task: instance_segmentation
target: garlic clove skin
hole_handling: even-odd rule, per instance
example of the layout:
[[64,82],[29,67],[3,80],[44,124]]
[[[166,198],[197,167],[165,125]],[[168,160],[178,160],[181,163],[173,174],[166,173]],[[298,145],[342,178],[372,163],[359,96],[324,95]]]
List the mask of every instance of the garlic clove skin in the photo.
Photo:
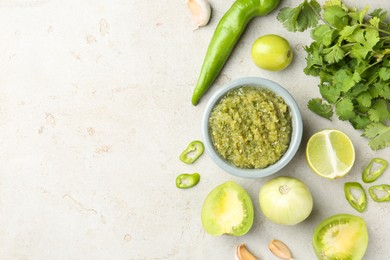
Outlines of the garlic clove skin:
[[186,0],[187,5],[191,12],[193,20],[194,20],[196,26],[195,30],[203,26],[207,25],[210,19],[211,15],[211,6],[208,0]]
[[279,240],[273,239],[269,244],[269,248],[272,253],[279,258],[283,260],[293,260],[291,252],[287,246],[281,241]]
[[256,257],[249,251],[245,245],[246,244],[241,244],[237,246],[235,250],[235,260],[257,260],[257,257]]

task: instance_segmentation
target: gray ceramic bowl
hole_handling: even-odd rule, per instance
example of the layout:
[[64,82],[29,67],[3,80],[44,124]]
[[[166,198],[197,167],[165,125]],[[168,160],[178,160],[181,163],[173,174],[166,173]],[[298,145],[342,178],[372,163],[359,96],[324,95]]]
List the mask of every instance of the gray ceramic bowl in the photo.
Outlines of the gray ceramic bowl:
[[[289,163],[296,153],[301,143],[303,129],[302,118],[298,107],[294,99],[288,91],[276,83],[267,79],[255,77],[247,77],[238,79],[228,84],[217,91],[211,98],[207,104],[202,120],[202,133],[205,147],[214,162],[223,170],[235,176],[247,178],[258,178],[268,176],[277,172]],[[214,148],[209,132],[209,119],[211,112],[214,107],[227,92],[233,89],[242,87],[244,86],[251,86],[268,89],[272,91],[277,95],[283,98],[290,109],[292,120],[292,134],[289,147],[283,156],[274,164],[262,169],[248,169],[236,167],[223,159]]]

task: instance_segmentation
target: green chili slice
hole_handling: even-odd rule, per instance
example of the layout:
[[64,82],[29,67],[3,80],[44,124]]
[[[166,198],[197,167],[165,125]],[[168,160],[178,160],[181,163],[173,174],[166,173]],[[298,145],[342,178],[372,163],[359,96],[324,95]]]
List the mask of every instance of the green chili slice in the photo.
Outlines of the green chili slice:
[[193,187],[199,183],[200,179],[200,175],[199,173],[187,174],[189,173],[185,173],[178,175],[176,178],[176,187],[181,189],[185,189]]
[[[378,179],[383,173],[386,169],[388,165],[387,161],[381,158],[373,158],[370,162],[365,168],[362,174],[362,178],[365,183],[371,183]],[[373,170],[373,166],[377,164],[379,164],[381,167],[375,170]]]
[[344,190],[345,196],[350,205],[355,209],[360,212],[362,212],[366,209],[367,203],[367,201],[366,194],[361,184],[357,182],[346,182],[344,185]]
[[203,153],[204,149],[204,146],[202,142],[197,140],[193,141],[192,141],[185,150],[181,153],[180,157],[179,157],[181,161],[185,163],[190,164],[194,163]]
[[369,193],[372,199],[377,202],[389,202],[390,200],[390,185],[386,184],[382,184],[380,185],[375,185],[370,187],[369,189]]

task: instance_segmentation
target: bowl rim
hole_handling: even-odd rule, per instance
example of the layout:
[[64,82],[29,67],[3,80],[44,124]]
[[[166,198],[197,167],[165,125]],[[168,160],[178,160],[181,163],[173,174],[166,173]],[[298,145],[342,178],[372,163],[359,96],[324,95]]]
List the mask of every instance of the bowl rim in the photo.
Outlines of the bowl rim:
[[[206,105],[202,119],[202,136],[206,150],[214,162],[223,170],[237,177],[252,178],[262,178],[273,174],[279,171],[289,163],[295,155],[301,143],[303,131],[303,126],[301,112],[293,96],[284,88],[277,83],[271,80],[259,77],[244,77],[234,80],[222,87],[213,94]],[[279,96],[283,98],[287,105],[289,106],[292,120],[292,133],[289,147],[282,157],[275,163],[263,169],[251,169],[239,168],[231,164],[221,157],[214,148],[209,133],[209,117],[213,108],[228,91],[244,86],[251,86],[270,90]]]

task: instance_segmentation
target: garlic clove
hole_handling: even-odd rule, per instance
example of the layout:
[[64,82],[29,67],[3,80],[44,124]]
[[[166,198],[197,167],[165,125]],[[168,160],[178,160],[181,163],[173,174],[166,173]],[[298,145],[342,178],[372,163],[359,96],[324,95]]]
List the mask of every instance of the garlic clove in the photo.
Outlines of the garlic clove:
[[235,252],[235,259],[238,260],[257,260],[257,257],[256,257],[249,251],[245,245],[246,244],[241,244],[237,246]]
[[208,0],[186,0],[187,5],[191,12],[193,20],[194,20],[196,27],[195,29],[197,29],[208,24],[209,21],[211,16],[211,6]]
[[291,251],[289,249],[283,242],[279,240],[273,239],[269,244],[269,248],[270,250],[273,254],[281,259],[286,260],[293,260]]

